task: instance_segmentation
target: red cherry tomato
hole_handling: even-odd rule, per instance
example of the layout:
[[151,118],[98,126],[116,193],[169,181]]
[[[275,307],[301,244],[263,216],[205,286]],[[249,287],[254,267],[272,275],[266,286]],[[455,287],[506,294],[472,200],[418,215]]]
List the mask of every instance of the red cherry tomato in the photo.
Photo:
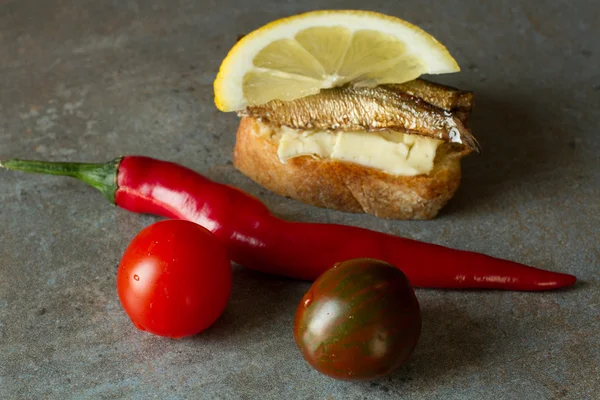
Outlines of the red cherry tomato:
[[122,306],[137,328],[157,335],[176,338],[197,334],[212,325],[224,311],[230,296],[232,283],[231,265],[225,248],[213,234],[201,226],[194,223],[180,220],[168,220],[155,223],[142,230],[132,241],[125,251],[120,263],[117,275],[117,291]]

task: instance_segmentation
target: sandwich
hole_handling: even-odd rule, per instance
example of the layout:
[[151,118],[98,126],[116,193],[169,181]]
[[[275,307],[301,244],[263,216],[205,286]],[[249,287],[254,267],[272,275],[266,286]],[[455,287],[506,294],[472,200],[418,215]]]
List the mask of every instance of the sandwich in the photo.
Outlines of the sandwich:
[[[411,70],[405,59],[400,66],[388,62],[389,72],[381,72],[381,62],[363,68],[358,78],[340,80],[334,83],[322,73],[324,84],[309,91],[290,85],[277,93],[264,77],[252,79],[258,72],[247,72],[241,82],[247,85],[242,92],[247,98],[262,85],[267,95],[255,96],[254,101],[238,101],[236,106],[224,106],[217,93],[227,86],[223,83],[224,75],[232,75],[230,66],[222,67],[215,85],[217,107],[225,111],[236,111],[240,119],[233,156],[234,166],[251,179],[271,191],[316,206],[351,212],[362,212],[389,219],[430,219],[436,217],[441,209],[454,195],[459,186],[461,176],[460,161],[466,155],[479,150],[479,145],[469,129],[468,121],[473,105],[474,94],[419,78],[419,73],[406,74],[400,67]],[[280,57],[270,56],[279,63],[276,78],[292,74],[281,67],[283,56],[289,56],[290,50],[281,50],[282,38],[274,51]],[[265,65],[256,62],[261,56],[254,55],[254,68],[262,73]],[[336,77],[344,67],[343,60],[335,72],[329,75]],[[314,49],[314,39],[302,48]],[[314,50],[312,54],[317,61],[323,55]],[[393,52],[388,58],[395,60],[400,59]],[[392,46],[383,49],[390,54]],[[322,29],[337,29],[336,25]],[[374,40],[375,47],[382,40]],[[377,73],[385,78],[377,80]]]

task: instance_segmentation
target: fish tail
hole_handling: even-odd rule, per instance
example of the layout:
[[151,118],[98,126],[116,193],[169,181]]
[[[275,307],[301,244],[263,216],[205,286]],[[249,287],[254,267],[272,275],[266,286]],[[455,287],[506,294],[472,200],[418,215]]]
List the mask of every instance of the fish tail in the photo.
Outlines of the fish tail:
[[453,118],[457,130],[460,136],[460,140],[455,140],[450,133],[450,141],[455,142],[459,141],[478,153],[482,152],[481,151],[481,146],[477,140],[470,131],[457,116]]
[[477,140],[467,128],[464,128],[464,132],[460,134],[464,140],[469,147],[478,153],[481,153],[481,146]]

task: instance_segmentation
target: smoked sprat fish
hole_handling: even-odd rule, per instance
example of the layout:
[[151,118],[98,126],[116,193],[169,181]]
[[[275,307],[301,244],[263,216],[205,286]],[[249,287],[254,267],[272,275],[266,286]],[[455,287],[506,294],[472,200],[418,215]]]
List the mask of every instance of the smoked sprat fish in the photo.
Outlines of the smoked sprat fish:
[[450,111],[459,109],[465,111],[470,111],[473,105],[473,93],[468,91],[461,90],[422,79],[416,79],[400,84],[394,84],[384,85],[394,89],[418,97],[434,106]]
[[462,144],[478,151],[478,143],[463,122],[466,118],[472,105],[472,94],[421,80],[416,80],[405,84],[383,85],[372,87],[360,87],[346,86],[324,89],[317,94],[291,101],[273,100],[263,105],[251,106],[240,112],[240,115],[263,119],[268,122],[300,130],[313,129],[354,131],[359,130],[371,131],[394,130]]
[[452,112],[457,115],[464,124],[470,115],[474,102],[473,97],[473,93],[469,91],[465,91],[451,87],[421,79],[417,79],[400,84],[394,84],[386,85],[394,89],[417,97],[436,107]]

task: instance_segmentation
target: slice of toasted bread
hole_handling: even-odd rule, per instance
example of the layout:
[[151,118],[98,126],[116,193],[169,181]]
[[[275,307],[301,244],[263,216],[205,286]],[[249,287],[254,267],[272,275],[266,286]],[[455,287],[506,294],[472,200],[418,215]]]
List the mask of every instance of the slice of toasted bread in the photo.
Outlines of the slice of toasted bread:
[[237,169],[264,187],[280,195],[287,196],[315,206],[350,212],[363,212],[390,219],[433,219],[456,191],[460,182],[460,159],[469,152],[463,146],[447,143],[440,145],[437,151],[433,169],[429,175],[409,176],[397,176],[356,164],[327,159],[318,159],[306,156],[294,158],[282,163],[277,155],[278,143],[276,139],[260,133],[265,124],[258,120],[246,117],[241,119],[237,134],[237,139],[234,151],[234,164]]

